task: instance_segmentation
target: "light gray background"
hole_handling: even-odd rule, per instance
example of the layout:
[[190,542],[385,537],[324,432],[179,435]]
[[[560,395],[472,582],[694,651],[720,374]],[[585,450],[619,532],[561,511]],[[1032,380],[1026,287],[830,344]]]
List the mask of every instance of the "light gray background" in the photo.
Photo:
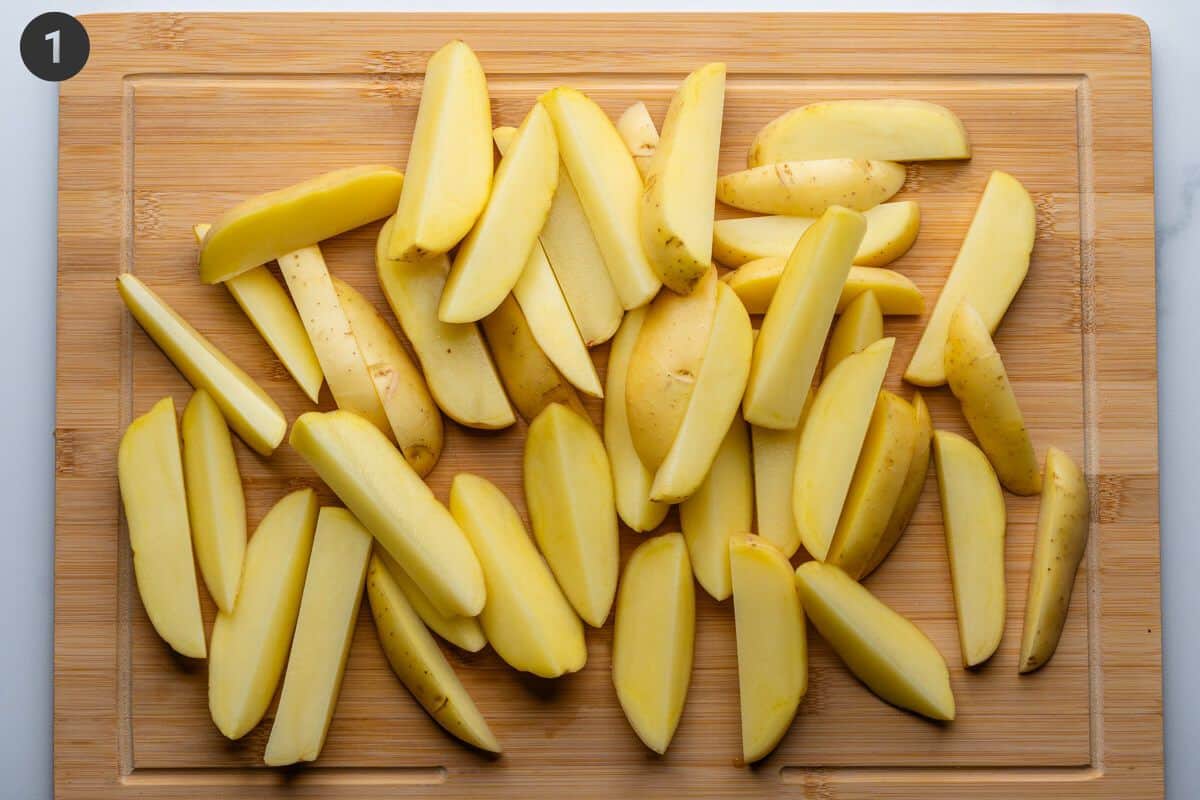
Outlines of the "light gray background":
[[[47,5],[29,0],[0,0],[0,96],[5,101],[0,127],[0,369],[0,649],[0,798],[31,800],[51,797],[52,685],[54,340],[55,336],[57,89],[29,75],[19,59],[18,40],[25,23],[42,11],[233,10],[342,10],[336,2],[241,2],[226,0],[96,0]],[[1193,754],[1200,737],[1200,694],[1191,675],[1200,661],[1200,582],[1193,573],[1200,562],[1200,498],[1186,460],[1200,449],[1196,393],[1200,388],[1200,370],[1188,348],[1194,345],[1200,270],[1192,265],[1200,251],[1200,229],[1195,208],[1200,187],[1200,105],[1196,89],[1200,78],[1200,4],[1193,0],[964,0],[960,2],[829,0],[379,0],[348,0],[347,5],[364,10],[555,11],[749,10],[1115,12],[1139,14],[1150,25],[1153,51],[1156,181],[1164,625],[1164,695],[1168,796],[1179,800],[1200,797],[1200,759]]]

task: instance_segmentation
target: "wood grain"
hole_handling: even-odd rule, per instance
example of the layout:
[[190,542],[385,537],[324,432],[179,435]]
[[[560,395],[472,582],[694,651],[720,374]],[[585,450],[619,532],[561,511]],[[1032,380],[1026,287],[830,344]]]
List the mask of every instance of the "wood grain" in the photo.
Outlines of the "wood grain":
[[[863,798],[1160,797],[1162,789],[1153,203],[1148,34],[1140,20],[1111,16],[683,15],[129,15],[85,16],[93,45],[90,65],[61,89],[56,548],[55,787],[59,798],[323,797],[731,797]],[[243,197],[339,167],[371,161],[404,166],[426,56],[455,35],[472,44],[488,72],[496,124],[517,124],[539,93],[561,83],[585,89],[613,115],[640,98],[660,122],[672,89],[687,70],[717,58],[730,65],[721,170],[740,169],[755,130],[786,109],[823,98],[901,96],[937,101],[959,113],[976,152],[971,162],[914,164],[900,197],[920,201],[924,225],[915,248],[895,265],[935,300],[990,169],[1010,170],[1031,190],[1040,226],[1029,277],[996,337],[1039,451],[1056,444],[1085,465],[1093,496],[1092,538],[1060,649],[1047,669],[1018,678],[1015,664],[1038,499],[1008,496],[1008,625],[997,657],[977,672],[961,669],[936,491],[931,478],[908,534],[868,585],[927,632],[949,661],[961,716],[951,725],[932,724],[883,704],[862,688],[811,630],[812,687],[790,732],[773,755],[752,770],[740,764],[735,646],[731,608],[700,599],[695,670],[687,707],[668,756],[657,758],[642,748],[619,712],[609,675],[610,627],[589,633],[588,668],[554,683],[521,677],[486,652],[448,654],[506,748],[493,760],[459,746],[426,717],[386,667],[366,611],[359,621],[340,702],[322,758],[309,768],[279,772],[260,766],[271,716],[241,742],[224,741],[207,717],[205,665],[177,660],[154,635],[134,590],[115,477],[116,444],[123,425],[168,392],[184,403],[188,385],[123,311],[112,283],[118,271],[135,271],[262,384],[291,418],[311,407],[223,289],[198,283],[191,229]],[[429,481],[443,500],[456,471],[477,471],[496,481],[523,510],[519,464],[524,425],[492,435],[448,425],[445,453]],[[319,482],[286,444],[268,461],[238,443],[251,526],[285,490]],[[372,269],[376,224],[323,244],[331,268],[388,313]],[[888,386],[908,396],[899,378],[924,321],[889,317],[886,333],[899,337]],[[944,389],[926,393],[937,426],[964,431],[958,408]],[[625,530],[623,555],[640,540]]]

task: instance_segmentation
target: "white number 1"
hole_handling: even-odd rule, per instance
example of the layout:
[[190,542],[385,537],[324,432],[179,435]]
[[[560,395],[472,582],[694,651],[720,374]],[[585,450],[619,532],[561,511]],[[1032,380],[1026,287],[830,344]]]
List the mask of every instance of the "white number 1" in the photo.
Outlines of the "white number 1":
[[52,64],[60,64],[60,30],[54,30],[44,36],[45,40],[52,42]]

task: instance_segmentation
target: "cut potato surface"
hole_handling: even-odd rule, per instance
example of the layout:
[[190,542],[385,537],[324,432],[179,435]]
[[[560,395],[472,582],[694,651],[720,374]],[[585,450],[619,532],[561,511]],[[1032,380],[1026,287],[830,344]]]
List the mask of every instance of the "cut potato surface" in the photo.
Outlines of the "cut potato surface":
[[660,138],[657,128],[644,102],[638,101],[627,108],[618,119],[616,126],[618,131],[633,157],[640,173],[645,178],[651,159],[657,148]]
[[867,346],[883,337],[883,320],[880,306],[874,292],[867,290],[853,300],[840,315],[834,325],[826,348],[823,366],[823,374],[827,375],[845,357],[861,351]]
[[792,508],[793,481],[798,447],[805,420],[814,395],[810,390],[797,426],[792,429],[780,430],[751,426],[756,525],[759,534],[789,558],[800,548],[801,540]]
[[906,172],[904,165],[893,162],[856,159],[832,159],[812,161],[793,161],[770,164],[723,176],[717,180],[717,199],[733,207],[761,213],[815,217],[836,205],[863,212],[886,201],[898,192],[904,183]]
[[[916,315],[924,312],[924,298],[917,286],[907,277],[890,269],[851,266],[837,301],[836,311],[841,314],[862,292],[869,291],[874,293],[884,315]],[[722,278],[738,296],[751,314],[766,314],[787,262],[787,257],[765,257],[745,264]]]
[[477,652],[487,645],[487,641],[477,617],[453,616],[441,614],[395,560],[382,547],[376,548],[375,557],[381,560],[390,572],[396,584],[421,620],[431,631],[452,644],[468,652]]
[[930,460],[933,429],[928,407],[920,393],[915,392],[912,402],[916,431],[912,455],[904,482],[884,532],[864,569],[862,577],[866,577],[878,567],[896,545],[907,527],[921,497],[926,480]]

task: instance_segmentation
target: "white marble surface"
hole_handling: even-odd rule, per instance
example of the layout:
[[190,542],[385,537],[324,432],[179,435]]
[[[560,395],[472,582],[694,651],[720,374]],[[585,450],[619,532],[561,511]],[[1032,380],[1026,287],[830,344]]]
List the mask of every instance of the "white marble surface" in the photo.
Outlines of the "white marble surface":
[[[0,151],[4,189],[0,201],[5,283],[0,293],[0,395],[6,407],[0,418],[0,494],[2,555],[0,559],[0,642],[0,797],[29,800],[51,797],[52,610],[53,596],[53,486],[56,114],[56,88],[29,76],[19,60],[16,44],[26,21],[49,7],[34,0],[6,0],[0,7],[0,87],[7,111],[0,120]],[[744,10],[1119,12],[1141,15],[1151,27],[1153,52],[1158,266],[1163,588],[1165,648],[1164,692],[1168,797],[1178,800],[1200,797],[1200,760],[1193,755],[1200,732],[1200,692],[1192,676],[1200,660],[1200,582],[1192,573],[1200,564],[1200,497],[1187,460],[1200,450],[1200,370],[1187,348],[1196,345],[1194,304],[1200,297],[1200,270],[1192,264],[1200,250],[1200,103],[1196,102],[1196,83],[1200,76],[1200,4],[1192,0],[965,0],[961,2],[826,0],[429,0],[347,0],[347,7],[381,10],[595,10],[618,11],[683,10]],[[226,0],[78,0],[49,6],[73,13],[144,10],[340,10],[337,2],[241,2]]]

